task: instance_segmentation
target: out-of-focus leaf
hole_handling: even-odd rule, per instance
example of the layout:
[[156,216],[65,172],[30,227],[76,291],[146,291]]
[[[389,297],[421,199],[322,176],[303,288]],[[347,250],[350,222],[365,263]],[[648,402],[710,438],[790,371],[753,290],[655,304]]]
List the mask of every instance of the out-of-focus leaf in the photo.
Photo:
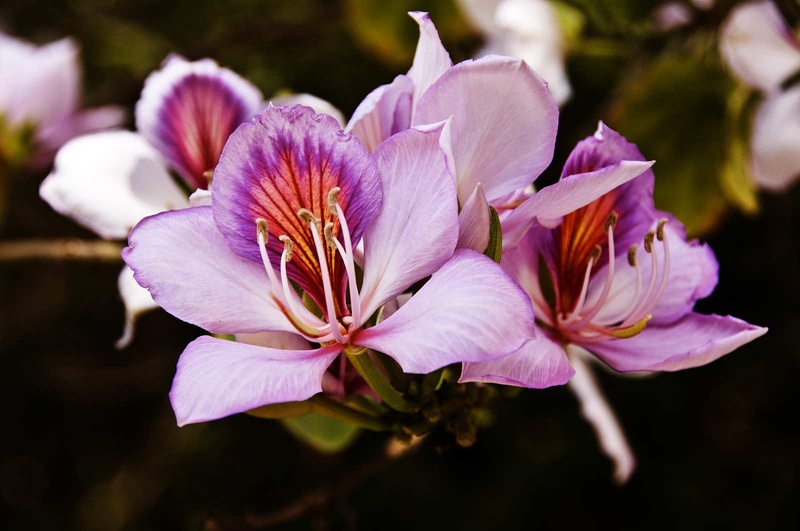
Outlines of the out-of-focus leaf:
[[[657,176],[655,192],[656,206],[672,212],[686,225],[690,235],[703,234],[713,229],[726,207],[726,199],[730,194],[724,193],[722,183],[725,166],[734,163],[731,159],[728,99],[736,86],[717,61],[689,53],[668,52],[646,65],[624,84],[611,113],[612,126],[638,145],[646,158],[657,160],[654,170]],[[727,180],[733,188],[742,180],[731,173]]]
[[123,70],[137,77],[143,78],[169,54],[174,51],[174,46],[162,36],[136,23],[112,17],[98,17],[90,21],[89,37],[83,52],[92,62],[105,68],[114,68]]
[[499,264],[502,256],[502,232],[501,223],[497,212],[494,207],[490,207],[491,213],[491,220],[489,241],[485,250],[484,254]]
[[586,24],[586,16],[582,11],[560,0],[550,2],[556,14],[561,30],[565,45],[568,51],[574,48],[580,41],[581,35]]
[[752,92],[745,87],[740,85],[730,95],[728,99],[729,134],[728,155],[726,162],[722,168],[720,176],[720,184],[727,199],[734,205],[746,213],[752,214],[758,211],[757,185],[750,172],[749,148],[752,126],[752,117],[754,110],[754,99]]
[[348,447],[355,439],[360,431],[358,427],[327,417],[315,414],[302,415],[304,416],[285,419],[281,421],[290,433],[302,441],[320,452],[333,453],[341,451]]
[[419,10],[428,11],[443,41],[451,42],[474,38],[475,34],[470,24],[461,17],[452,0],[444,0],[433,2],[421,2],[417,0],[347,0],[345,4],[347,11],[347,21],[352,33],[365,50],[385,62],[399,67],[409,65],[413,58],[419,34],[418,25],[407,15],[409,11]]

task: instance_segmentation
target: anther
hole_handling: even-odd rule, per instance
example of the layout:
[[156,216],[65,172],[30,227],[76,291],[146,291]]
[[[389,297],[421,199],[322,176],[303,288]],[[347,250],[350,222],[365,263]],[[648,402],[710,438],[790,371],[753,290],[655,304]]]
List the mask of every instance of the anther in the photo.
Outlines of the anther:
[[335,249],[336,247],[334,240],[333,232],[334,224],[333,222],[327,222],[324,227],[324,236],[328,246]]
[[290,262],[292,258],[293,252],[293,243],[289,237],[285,235],[280,235],[279,239],[284,245],[286,256],[285,258],[286,262]]
[[262,218],[257,218],[256,222],[257,228],[257,235],[263,238],[265,243],[268,241],[269,232],[268,231],[268,224],[266,219]]
[[660,220],[657,226],[656,233],[656,235],[659,241],[664,241],[664,228],[665,224],[669,221],[665,218]]
[[604,229],[606,235],[610,229],[614,229],[619,219],[619,215],[614,211],[612,211],[607,218],[605,222]]
[[638,249],[638,245],[636,244],[632,244],[628,251],[628,260],[629,264],[633,267],[636,267],[637,263],[636,254]]
[[214,175],[214,171],[212,170],[207,170],[209,171],[205,171],[202,175],[207,181],[209,185],[211,185],[213,180]]
[[644,246],[647,253],[652,253],[652,245],[656,235],[655,231],[652,230],[647,232],[644,238]]
[[329,192],[327,200],[328,202],[328,207],[330,211],[333,215],[337,215],[336,206],[338,202],[338,195],[340,191],[340,187],[333,187]]
[[596,263],[602,253],[602,249],[599,245],[595,245],[595,246],[590,254],[589,259],[592,263]]
[[313,223],[319,226],[319,219],[310,211],[302,207],[297,213],[298,217],[304,221],[309,224]]

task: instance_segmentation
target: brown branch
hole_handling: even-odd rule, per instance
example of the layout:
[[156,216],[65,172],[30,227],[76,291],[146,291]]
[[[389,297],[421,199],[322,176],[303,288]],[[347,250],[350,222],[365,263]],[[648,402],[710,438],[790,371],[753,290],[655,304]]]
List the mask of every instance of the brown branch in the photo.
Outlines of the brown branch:
[[114,241],[69,239],[47,240],[31,239],[33,240],[24,240],[0,242],[0,262],[13,262],[37,260],[58,261],[88,261],[117,262],[121,261],[120,252],[124,246]]

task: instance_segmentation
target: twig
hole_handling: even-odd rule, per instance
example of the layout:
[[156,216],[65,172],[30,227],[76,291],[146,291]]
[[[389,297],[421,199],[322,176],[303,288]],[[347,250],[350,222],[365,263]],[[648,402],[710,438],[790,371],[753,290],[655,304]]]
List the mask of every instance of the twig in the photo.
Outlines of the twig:
[[123,246],[117,242],[98,240],[60,239],[56,240],[25,240],[0,242],[0,262],[12,262],[36,260],[71,261],[88,261],[117,262],[121,261],[120,253]]

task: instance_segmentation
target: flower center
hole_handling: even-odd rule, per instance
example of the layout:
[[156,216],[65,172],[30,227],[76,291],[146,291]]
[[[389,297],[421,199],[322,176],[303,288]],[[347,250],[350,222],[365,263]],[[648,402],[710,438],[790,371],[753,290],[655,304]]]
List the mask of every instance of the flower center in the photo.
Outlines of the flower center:
[[[291,261],[295,244],[290,237],[284,234],[278,237],[284,246],[280,262],[280,281],[271,264],[266,243],[269,237],[267,221],[263,218],[256,219],[257,239],[263,263],[270,281],[273,298],[300,334],[310,340],[320,343],[335,341],[341,344],[348,343],[350,334],[361,325],[360,300],[357,283],[353,249],[349,228],[342,209],[338,202],[339,187],[335,187],[327,194],[328,209],[338,219],[344,246],[334,235],[334,222],[329,222],[321,227],[321,220],[307,209],[301,208],[296,215],[306,224],[311,235],[318,263],[325,306],[322,310],[326,320],[319,319],[304,306],[297,292],[289,281],[287,273],[287,263]],[[347,308],[341,308],[336,304],[328,264],[325,243],[341,256],[347,273],[351,308],[350,316]]]

